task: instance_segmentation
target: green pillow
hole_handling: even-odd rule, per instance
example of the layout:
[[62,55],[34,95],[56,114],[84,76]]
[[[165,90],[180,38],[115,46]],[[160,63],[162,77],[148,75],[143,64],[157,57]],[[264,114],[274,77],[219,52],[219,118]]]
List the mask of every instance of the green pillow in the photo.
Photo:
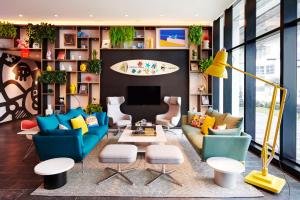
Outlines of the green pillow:
[[220,130],[212,129],[210,128],[208,129],[209,135],[215,135],[230,136],[240,136],[241,134],[241,129],[239,128],[230,129]]

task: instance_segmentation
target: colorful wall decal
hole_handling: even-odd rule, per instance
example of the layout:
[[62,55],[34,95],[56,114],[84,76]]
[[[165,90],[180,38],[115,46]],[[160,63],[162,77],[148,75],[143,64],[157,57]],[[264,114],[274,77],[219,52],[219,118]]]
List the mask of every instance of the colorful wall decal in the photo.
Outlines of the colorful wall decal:
[[110,68],[115,71],[123,74],[139,76],[147,76],[162,75],[171,73],[175,72],[179,70],[179,67],[173,64],[165,62],[152,60],[127,60],[115,64]]
[[187,32],[188,30],[184,28],[157,28],[156,31],[156,43],[157,48],[188,48]]
[[38,91],[37,76],[39,72],[39,66],[37,62],[31,60],[23,59],[19,56],[15,56],[5,53],[0,53],[0,68],[1,72],[0,79],[0,123],[29,117],[33,115],[38,114],[38,95],[39,97]]

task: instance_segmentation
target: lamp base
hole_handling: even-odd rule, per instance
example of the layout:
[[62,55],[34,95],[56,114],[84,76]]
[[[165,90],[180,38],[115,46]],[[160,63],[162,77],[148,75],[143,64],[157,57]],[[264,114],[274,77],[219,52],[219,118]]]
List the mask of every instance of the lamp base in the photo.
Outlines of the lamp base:
[[269,174],[267,176],[263,176],[261,171],[252,170],[245,178],[245,182],[256,186],[266,190],[270,191],[274,193],[280,193],[286,182],[285,179],[279,178],[273,175]]

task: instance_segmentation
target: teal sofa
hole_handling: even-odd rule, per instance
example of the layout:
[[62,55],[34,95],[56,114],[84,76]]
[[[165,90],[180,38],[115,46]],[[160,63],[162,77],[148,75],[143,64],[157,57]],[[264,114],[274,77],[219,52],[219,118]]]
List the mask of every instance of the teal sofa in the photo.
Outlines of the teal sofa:
[[205,114],[216,118],[215,124],[219,125],[226,124],[227,126],[226,130],[219,130],[209,129],[209,135],[203,135],[200,128],[196,128],[190,125],[193,116],[196,112],[188,112],[188,116],[182,116],[182,130],[190,142],[194,147],[197,152],[198,152],[204,161],[211,157],[227,157],[244,162],[246,159],[247,152],[251,141],[251,136],[241,131],[243,122],[243,118],[235,117],[228,113],[222,114],[217,111],[210,108]]
[[[44,117],[37,117],[37,120],[40,130],[38,134],[33,136],[33,141],[35,145],[37,153],[41,161],[53,158],[62,157],[66,157],[71,158],[78,162],[82,161],[94,148],[102,139],[106,135],[108,131],[108,118],[104,112],[95,114],[98,120],[99,126],[89,127],[88,133],[82,135],[82,129],[72,129],[70,122],[70,119],[74,118],[80,115],[85,117],[88,115],[80,108],[75,109],[71,109],[67,114],[52,115]],[[59,124],[61,124],[68,128],[68,130],[62,130],[58,129]]]

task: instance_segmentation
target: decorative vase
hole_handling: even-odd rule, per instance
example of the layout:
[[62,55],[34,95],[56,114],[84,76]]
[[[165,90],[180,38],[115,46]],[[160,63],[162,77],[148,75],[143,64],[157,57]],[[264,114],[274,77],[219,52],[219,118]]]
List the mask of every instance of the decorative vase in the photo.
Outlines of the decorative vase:
[[83,63],[80,65],[80,70],[81,72],[85,72],[87,68],[87,65]]
[[39,43],[35,42],[34,42],[32,46],[34,49],[38,49],[39,47]]
[[209,49],[209,40],[203,40],[203,44],[202,48],[205,49]]
[[71,94],[75,94],[76,90],[76,85],[75,84],[71,84],[70,87],[70,92]]
[[46,58],[47,60],[51,60],[52,59],[51,56],[52,54],[50,50],[48,50],[46,54]]
[[71,72],[72,70],[72,66],[70,64],[68,67],[68,71]]
[[52,71],[53,70],[51,65],[48,65],[46,69],[46,71]]

